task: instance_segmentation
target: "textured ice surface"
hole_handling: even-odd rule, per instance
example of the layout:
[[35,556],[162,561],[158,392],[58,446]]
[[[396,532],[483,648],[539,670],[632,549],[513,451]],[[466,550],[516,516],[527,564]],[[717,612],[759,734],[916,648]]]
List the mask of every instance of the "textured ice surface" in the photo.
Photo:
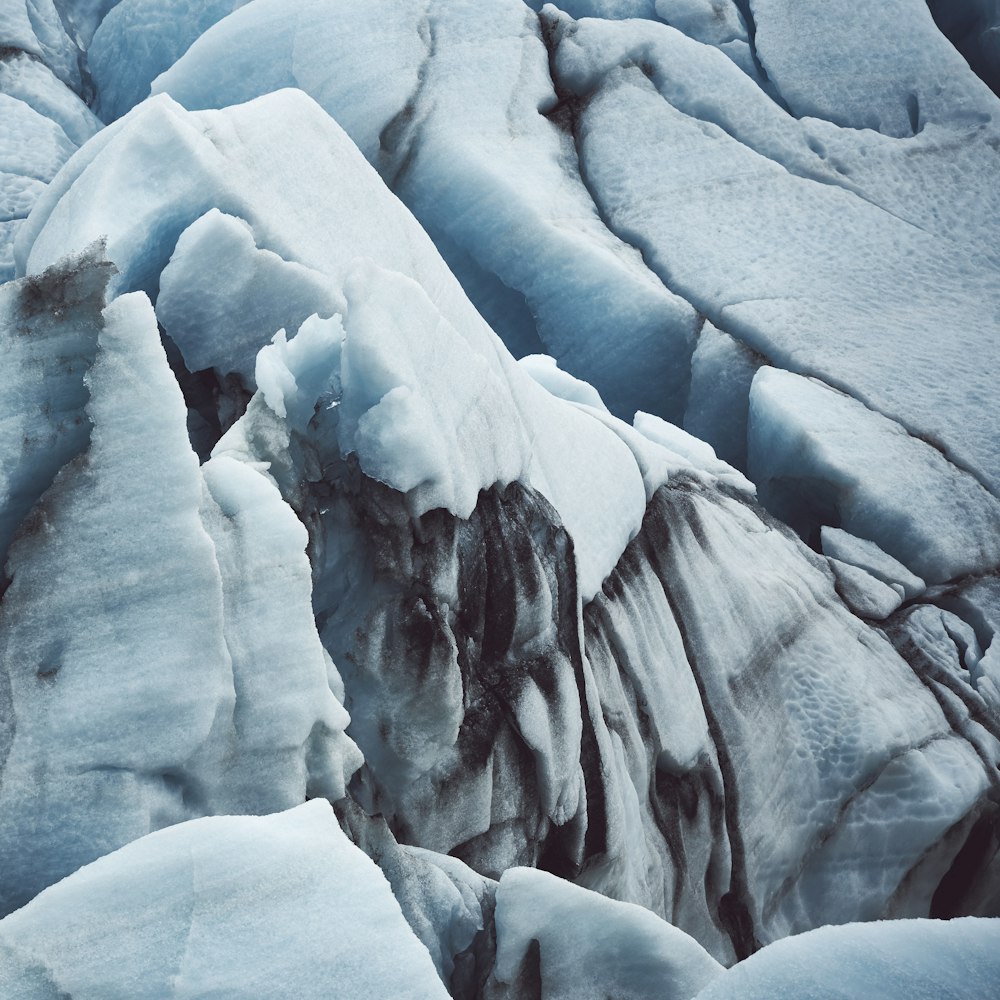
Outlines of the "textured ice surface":
[[230,816],[197,820],[145,837],[83,868],[0,922],[0,991],[6,997],[43,1000],[62,994],[85,1000],[106,1000],[111,997],[240,997],[352,998],[374,996],[429,1000],[448,996],[423,945],[416,940],[379,869],[345,838],[328,803],[315,801],[275,815],[257,818]]
[[[190,817],[218,811],[271,811],[301,802],[307,791],[338,798],[360,759],[342,732],[349,719],[330,688],[338,682],[318,641],[309,601],[311,581],[303,529],[269,481],[255,471],[222,460],[201,471],[187,438],[183,400],[160,345],[153,310],[141,292],[122,297],[98,313],[108,266],[86,259],[7,287],[16,305],[5,318],[4,339],[44,349],[62,340],[72,351],[63,389],[51,412],[52,457],[15,473],[10,509],[15,515],[35,499],[10,548],[0,620],[0,670],[4,702],[0,794],[0,838],[3,854],[2,910],[9,911],[76,867],[149,831]],[[45,403],[37,387],[22,400],[29,417]]]
[[[381,867],[420,948],[420,982],[431,967],[456,998],[693,994],[708,975],[764,945],[828,922],[996,913],[1000,671],[996,436],[990,417],[996,369],[997,102],[938,34],[919,0],[894,0],[867,18],[842,4],[692,0],[567,0],[566,13],[515,3],[212,2],[16,0],[1,9],[0,267],[32,275],[2,291],[0,546],[9,548],[0,613],[0,862],[7,910],[82,864],[154,829],[215,812],[276,812],[311,797],[329,798],[347,835]],[[257,936],[245,961],[230,945],[231,888],[185,870],[183,901],[183,990],[204,992],[221,970],[278,968]],[[314,924],[368,918],[302,891],[306,912],[267,926],[296,962],[277,971],[290,991],[313,966]],[[30,957],[9,942],[0,965],[23,986],[72,992],[47,939]],[[94,969],[97,997],[135,966],[104,962],[85,915],[84,960],[65,955],[65,975]],[[287,823],[320,807],[264,822],[276,851],[313,857]],[[323,975],[353,996],[398,993],[390,984]],[[59,894],[85,871],[28,904],[14,923]],[[80,95],[112,122],[102,132]]]
[[909,137],[931,123],[957,124],[982,121],[990,99],[985,85],[973,75],[935,25],[927,5],[919,0],[886,0],[864,17],[856,17],[848,3],[799,3],[794,0],[753,0],[757,55],[784,101],[796,116],[825,119],[850,128],[875,130],[894,137]]
[[669,1000],[687,1000],[725,970],[694,940],[641,907],[611,900],[533,869],[515,868],[504,873],[496,893],[497,958],[493,974],[497,982],[496,996],[522,997],[534,988],[543,1000],[595,1000],[610,996],[631,1000],[656,996]]
[[418,5],[338,3],[310,0],[289,11],[284,3],[264,0],[241,10],[209,31],[152,86],[191,108],[219,107],[293,84],[313,96],[346,130],[425,227],[482,311],[518,355],[544,349],[599,389],[611,409],[629,417],[636,408],[681,416],[686,375],[682,359],[689,355],[695,317],[690,306],[670,294],[647,269],[637,253],[606,230],[576,166],[573,139],[560,125],[545,45],[536,18],[519,2],[503,0],[486,8],[469,0],[448,0],[423,9]]
[[816,381],[765,366],[756,374],[751,392],[748,437],[748,469],[763,502],[804,536],[817,542],[820,524],[833,525],[873,542],[927,581],[938,582],[994,568],[1000,561],[1000,502],[972,476],[953,467],[935,447],[906,433],[898,425],[846,395]]
[[21,52],[7,54],[0,62],[0,92],[24,102],[37,112],[55,121],[73,144],[81,145],[101,128],[101,123],[78,96],[56,77],[46,65]]
[[78,92],[81,88],[80,51],[65,29],[59,10],[54,0],[6,0],[0,10],[0,49],[23,51],[45,63],[67,86]]
[[[560,21],[556,28],[556,82],[585,101],[577,126],[581,168],[603,217],[613,232],[641,248],[648,263],[669,287],[696,305],[717,326],[780,366],[823,378],[941,444],[948,455],[996,487],[999,466],[994,433],[976,416],[989,402],[996,346],[995,242],[999,213],[994,183],[996,99],[973,76],[955,71],[955,54],[944,42],[924,49],[939,74],[955,79],[945,90],[961,108],[932,117],[913,139],[896,139],[870,131],[843,129],[813,118],[795,119],[720,54],[654,22]],[[833,6],[776,4],[793,20],[832,19]],[[905,53],[930,17],[918,10],[907,23]],[[861,20],[846,15],[829,39],[862,33]],[[800,29],[794,45],[811,46],[811,60],[825,41]],[[943,334],[950,348],[939,350]]]
[[911,599],[924,591],[926,586],[923,580],[913,574],[901,563],[890,556],[872,541],[854,536],[840,528],[825,526],[820,531],[822,551],[831,559],[835,559],[863,570],[894,589],[898,589],[904,598]]
[[696,996],[698,1000],[852,1000],[859,997],[876,997],[894,1000],[981,1000],[994,994],[1000,969],[1000,921],[969,918],[944,922],[917,920],[826,927],[776,943],[724,973]]

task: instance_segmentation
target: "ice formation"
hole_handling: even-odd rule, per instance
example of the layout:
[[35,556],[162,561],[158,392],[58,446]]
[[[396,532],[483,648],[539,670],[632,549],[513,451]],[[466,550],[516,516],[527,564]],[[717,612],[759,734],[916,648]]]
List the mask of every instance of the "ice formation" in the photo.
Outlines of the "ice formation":
[[994,410],[1000,355],[997,10],[985,0],[890,0],[862,13],[844,0],[495,0],[301,0],[5,0],[0,6],[0,986],[3,996],[393,996],[469,998],[988,997],[1000,972],[1000,441]]

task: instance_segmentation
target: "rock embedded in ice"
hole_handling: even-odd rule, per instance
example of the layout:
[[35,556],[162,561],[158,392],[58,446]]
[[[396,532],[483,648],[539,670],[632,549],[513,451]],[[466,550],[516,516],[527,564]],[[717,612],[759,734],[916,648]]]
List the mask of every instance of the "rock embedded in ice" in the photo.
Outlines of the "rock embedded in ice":
[[425,947],[412,935],[381,871],[343,834],[328,803],[318,800],[275,815],[257,818],[230,816],[200,819],[149,835],[89,864],[0,922],[0,993],[28,1000],[49,1000],[55,992],[84,1000],[105,1000],[110,997],[151,998],[167,996],[346,998],[373,996],[424,1000],[448,998]]

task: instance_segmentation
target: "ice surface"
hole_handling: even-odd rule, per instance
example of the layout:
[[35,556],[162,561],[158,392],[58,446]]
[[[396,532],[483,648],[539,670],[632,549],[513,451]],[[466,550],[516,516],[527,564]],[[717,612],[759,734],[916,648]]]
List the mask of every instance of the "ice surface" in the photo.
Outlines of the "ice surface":
[[717,457],[711,445],[687,432],[682,428],[649,414],[637,412],[634,419],[634,426],[641,434],[670,451],[681,456],[689,462],[693,468],[706,472],[721,482],[752,495],[756,489],[741,473]]
[[116,120],[149,95],[151,83],[162,71],[170,67],[205,30],[248,1],[242,0],[120,0],[100,22],[87,49],[88,67],[98,91],[98,111],[105,122]]
[[773,944],[729,970],[697,994],[697,1000],[852,1000],[859,997],[877,997],[889,1000],[981,1000],[994,994],[1000,969],[1000,920],[968,918],[948,921],[909,920],[825,927]]
[[[141,292],[121,297],[96,316],[108,270],[98,262],[69,261],[63,269],[11,285],[8,293],[21,295],[22,316],[11,316],[14,337],[27,304],[44,313],[34,321],[35,351],[62,342],[77,355],[63,377],[62,396],[50,416],[55,447],[45,463],[16,474],[12,514],[40,495],[19,529],[6,563],[9,583],[0,612],[0,658],[5,700],[0,807],[3,881],[0,906],[8,912],[75,868],[153,829],[213,811],[284,809],[310,793],[339,797],[361,759],[343,732],[348,717],[330,690],[339,683],[317,639],[309,598],[311,583],[303,528],[265,477],[221,459],[202,472],[187,440],[184,404],[160,344],[152,308]],[[28,416],[44,405],[28,365],[11,370]],[[91,427],[88,449],[85,424],[60,436],[60,423],[84,405]],[[96,338],[96,359],[81,383]],[[58,462],[69,461],[43,491]]]
[[[58,78],[29,44],[29,52],[14,46],[4,48],[0,41],[0,283],[13,277],[13,242],[20,227],[47,183],[76,148],[98,131],[100,123],[79,96]],[[12,41],[26,41],[17,26],[22,0],[11,0],[0,13],[0,39],[5,26]],[[46,4],[23,4],[23,14],[28,20],[45,18]],[[33,35],[30,24],[24,30]]]
[[[294,332],[310,314],[328,317],[345,308],[334,284],[321,273],[256,247],[251,228],[241,220],[212,209],[184,230],[160,279],[156,306],[158,319],[181,352],[189,370],[194,371],[217,367],[222,375],[235,371],[249,388],[255,387],[254,374],[258,353],[282,327]],[[218,272],[226,274],[226,282],[218,281]]]
[[[977,416],[990,404],[996,345],[995,246],[1000,209],[994,183],[996,99],[967,72],[956,72],[952,54],[939,63],[961,94],[961,108],[975,98],[975,115],[944,114],[906,141],[811,119],[796,120],[719,53],[655,22],[558,21],[554,24],[556,84],[585,101],[576,129],[582,173],[610,230],[642,250],[646,261],[669,287],[695,305],[714,325],[779,367],[822,378],[896,420],[913,433],[936,440],[949,458],[996,490],[1000,466],[996,437]],[[915,23],[930,22],[926,12],[914,14]],[[805,18],[820,5],[800,6]],[[859,33],[859,19],[845,15]]]
[[[228,654],[224,644],[221,583],[213,547],[199,517],[202,484],[197,461],[186,439],[183,403],[159,345],[151,306],[138,294],[109,305],[99,337],[101,350],[87,377],[90,395],[86,411],[93,425],[89,451],[64,469],[23,527],[9,554],[8,575],[13,578],[0,611],[3,628],[2,670],[9,679],[15,725],[0,792],[0,823],[4,878],[2,907],[5,913],[76,867],[154,828],[191,815],[183,797],[196,794],[197,753],[231,712],[234,699]],[[65,836],[67,823],[76,831],[73,839]]]
[[706,321],[701,330],[692,359],[691,385],[682,424],[689,432],[712,445],[719,457],[741,469],[746,469],[747,421],[750,388],[755,374],[764,360],[734,338],[722,332]]
[[258,818],[232,816],[200,819],[145,837],[83,868],[0,922],[0,989],[6,997],[47,1000],[56,993],[86,1000],[174,996],[335,998],[394,997],[424,1000],[447,997],[427,952],[408,927],[383,875],[343,834],[328,803],[317,800],[279,814]]
[[611,900],[537,870],[516,867],[505,872],[497,889],[496,908],[497,955],[494,976],[501,986],[496,996],[521,997],[533,988],[543,1000],[596,1000],[610,996],[630,1000],[656,996],[669,1000],[688,1000],[725,970],[696,941],[643,908]]
[[242,811],[262,814],[288,808],[310,795],[337,800],[344,796],[348,780],[362,762],[359,751],[343,734],[350,719],[334,692],[342,693],[342,681],[319,641],[311,608],[312,578],[306,553],[307,532],[268,477],[257,470],[223,455],[204,464],[202,471],[213,506],[202,515],[214,544],[222,582],[225,644],[231,659],[235,697],[230,756],[210,806],[213,812]]
[[556,359],[546,355],[529,355],[519,359],[520,366],[531,375],[533,379],[545,388],[553,395],[571,402],[579,403],[600,409],[606,409],[600,395],[594,387],[588,383],[576,378],[560,368]]
[[951,466],[936,448],[911,436],[887,418],[819,382],[765,366],[754,378],[750,401],[748,470],[764,503],[808,538],[818,533],[821,524],[838,527],[873,542],[929,582],[941,582],[967,574],[992,569],[1000,560],[1000,503],[971,476]]
[[382,816],[370,817],[352,802],[347,800],[337,805],[337,813],[349,837],[378,864],[387,879],[408,923],[429,952],[440,977],[455,998],[479,996],[482,981],[492,965],[495,948],[483,940],[492,932],[496,882],[480,875],[457,859],[434,852],[397,843]]
[[[8,81],[0,75],[0,139],[0,251],[0,282],[8,280],[14,275],[11,258],[13,243],[17,233],[46,184],[75,150],[76,146],[56,121],[35,109],[31,103],[3,91]],[[8,63],[0,60],[0,71]]]
[[48,67],[24,53],[14,53],[0,61],[0,92],[24,102],[37,112],[57,123],[72,143],[80,146],[100,129],[101,123],[80,98],[53,74]]
[[36,57],[50,68],[58,78],[79,94],[82,85],[79,50],[65,30],[59,10],[53,0],[6,0],[0,9],[0,49],[20,50]]
[[828,559],[837,581],[837,590],[847,605],[862,617],[875,620],[885,619],[902,604],[903,594],[870,573],[866,570],[835,558]]
[[[196,243],[235,245],[234,256],[259,277],[258,264],[280,281],[295,270],[295,284],[314,290],[321,282],[264,253],[270,251],[330,278],[333,291],[343,296],[351,286],[356,304],[348,303],[346,359],[350,357],[352,323],[367,345],[361,358],[368,367],[345,390],[345,450],[357,450],[367,471],[400,490],[414,490],[414,511],[444,506],[467,516],[482,488],[522,477],[554,504],[575,540],[583,599],[595,593],[641,522],[645,499],[640,475],[628,448],[600,422],[548,394],[515,364],[468,301],[421,228],[388,192],[337,126],[302,92],[284,91],[220,112],[185,112],[163,95],[144,104],[89,143],[46,192],[18,240],[23,265],[33,273],[95,232],[108,234],[107,253],[120,269],[112,287],[155,289],[164,270],[165,326],[177,322],[179,345],[195,365],[231,371],[224,339],[193,338],[201,296],[192,304],[181,300],[169,272],[184,259],[197,260]],[[491,445],[464,426],[464,405],[451,389],[413,394],[412,364],[430,379],[454,379],[453,385],[496,384],[508,419],[498,421],[486,401],[467,396],[494,431]],[[431,400],[450,452],[431,449],[417,411]],[[380,267],[369,271],[392,308],[375,300],[364,278],[351,279],[357,257],[371,257]],[[413,309],[431,340],[414,342],[399,310]],[[206,309],[223,311],[230,297],[201,280]],[[252,227],[259,252],[253,251],[246,228],[218,213],[206,215],[213,203]],[[195,230],[186,234],[170,262],[176,238],[205,215]],[[317,177],[315,143],[328,152]],[[445,344],[455,361],[441,369]],[[165,171],[162,185],[148,181],[157,170]],[[280,305],[281,314],[295,318],[294,306]],[[450,444],[457,429],[466,446]],[[372,211],[381,212],[381,224],[371,225]],[[399,355],[404,346],[417,360]]]
[[861,19],[847,3],[796,2],[792,0],[753,0],[757,53],[774,86],[796,116],[822,118],[850,128],[875,130],[900,138],[919,132],[929,122],[959,123],[965,120],[982,121],[983,107],[992,97],[936,27],[924,0],[889,0]]
[[30,177],[45,182],[49,181],[77,148],[57,123],[37,111],[25,102],[5,94],[0,94],[0,119],[5,123],[0,138],[0,169],[3,173]]
[[904,565],[887,554],[871,541],[853,536],[839,527],[823,526],[820,533],[822,550],[828,557],[860,568],[891,587],[899,587],[905,599],[911,599],[924,591],[926,587],[925,582],[909,571]]
[[0,560],[6,558],[7,549],[20,523],[51,483],[59,469],[86,448],[91,427],[83,411],[89,395],[83,377],[96,356],[98,332],[103,325],[104,290],[112,269],[102,258],[99,245],[75,259],[53,268],[31,281],[0,288],[0,347],[5,361],[0,370],[0,455]]
[[[989,419],[996,356],[997,102],[902,0],[865,22],[842,5],[660,0],[576,0],[540,15],[518,2],[418,4],[257,0],[252,4],[84,0],[70,8],[17,1],[0,13],[0,27],[31,50],[0,61],[4,120],[0,265],[32,276],[0,294],[6,439],[0,543],[14,534],[0,606],[0,847],[6,910],[73,869],[156,828],[217,812],[276,812],[314,795],[331,799],[348,834],[381,867],[428,961],[457,998],[663,991],[700,948],[728,964],[781,937],[833,921],[996,912],[995,804],[1000,735],[997,443]],[[194,992],[227,963],[185,885],[181,936]],[[113,123],[103,130],[50,66],[95,36],[81,90]],[[53,965],[6,942],[0,952],[51,995]],[[117,269],[103,322],[104,271],[78,254],[102,235]],[[598,897],[520,865],[542,866],[620,901]],[[754,472],[769,515],[736,467]]]
[[[534,342],[598,388],[612,410],[628,416],[637,408],[681,416],[686,372],[672,359],[690,354],[695,314],[648,272],[638,254],[607,231],[576,168],[573,138],[538,111],[554,112],[558,100],[548,73],[548,58],[537,21],[515,0],[491,4],[488,10],[470,0],[447,0],[424,12],[416,5],[364,4],[310,0],[289,10],[280,0],[259,0],[209,30],[152,86],[190,108],[219,107],[293,84],[308,92],[343,126],[436,241],[449,264],[512,345]],[[529,331],[508,326],[506,309],[494,311],[488,303],[514,294],[530,312]]]
[[87,51],[96,30],[108,12],[118,4],[121,0],[75,0],[70,4],[63,5],[60,12],[67,30],[82,51]]

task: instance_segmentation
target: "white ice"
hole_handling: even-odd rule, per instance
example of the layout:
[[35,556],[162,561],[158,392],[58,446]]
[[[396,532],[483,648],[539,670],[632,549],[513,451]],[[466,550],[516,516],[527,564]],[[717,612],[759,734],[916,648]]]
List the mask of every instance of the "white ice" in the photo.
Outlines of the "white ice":
[[340,998],[346,1000],[367,996],[420,1000],[445,1000],[447,996],[426,949],[411,932],[383,874],[342,832],[328,803],[317,800],[287,811],[261,818],[230,816],[194,820],[145,837],[81,869],[0,922],[0,992],[13,1000],[49,1000],[55,994],[87,1000],[217,997],[234,999],[250,997]]
[[[542,1000],[600,1000],[611,996],[625,1000],[645,1000],[654,996],[663,1000],[688,1000],[725,971],[694,939],[641,907],[612,900],[541,871],[516,867],[505,872],[498,885],[496,908],[497,957],[493,976],[502,984],[518,985],[518,974],[525,962],[536,966]],[[528,954],[537,947],[534,958]]]
[[697,995],[697,1000],[858,1000],[861,996],[883,1000],[981,1000],[994,995],[1000,971],[1000,921],[995,919],[967,918],[947,921],[909,920],[829,926],[776,942],[723,974]]

